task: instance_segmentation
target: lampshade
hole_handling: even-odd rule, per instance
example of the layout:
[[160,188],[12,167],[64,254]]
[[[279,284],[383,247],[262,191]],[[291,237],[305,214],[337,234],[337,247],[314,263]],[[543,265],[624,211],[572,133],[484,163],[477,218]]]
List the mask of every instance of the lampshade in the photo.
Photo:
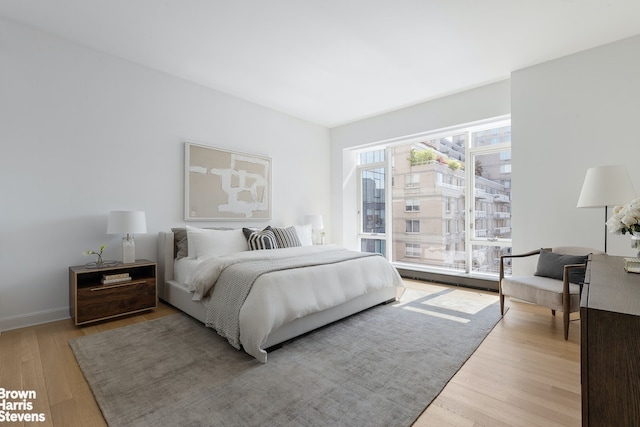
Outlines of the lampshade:
[[577,208],[602,207],[622,205],[636,198],[636,193],[627,170],[625,166],[619,165],[601,166],[588,169],[584,181],[577,205]]
[[146,233],[146,222],[145,213],[141,211],[111,211],[109,214],[107,232],[109,234],[133,234]]
[[123,264],[133,263],[136,261],[135,252],[135,242],[133,236],[134,233],[146,233],[146,222],[145,213],[141,211],[111,211],[109,214],[107,232],[109,234],[123,234],[127,236],[122,238]]
[[310,215],[306,215],[305,218],[305,223],[310,224],[311,224],[313,230],[322,230],[323,228],[323,219],[322,215],[318,214],[314,214]]

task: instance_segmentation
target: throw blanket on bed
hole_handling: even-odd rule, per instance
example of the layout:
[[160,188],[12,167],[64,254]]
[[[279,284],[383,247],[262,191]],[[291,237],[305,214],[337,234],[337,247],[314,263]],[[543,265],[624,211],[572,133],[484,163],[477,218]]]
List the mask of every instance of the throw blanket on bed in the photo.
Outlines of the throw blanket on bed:
[[275,259],[239,262],[226,266],[219,275],[215,284],[211,300],[207,310],[206,326],[214,328],[221,336],[226,338],[233,347],[240,349],[239,312],[255,281],[262,275],[270,272],[342,262],[358,258],[373,256],[378,256],[380,254],[355,252],[341,250],[294,257],[280,258]]

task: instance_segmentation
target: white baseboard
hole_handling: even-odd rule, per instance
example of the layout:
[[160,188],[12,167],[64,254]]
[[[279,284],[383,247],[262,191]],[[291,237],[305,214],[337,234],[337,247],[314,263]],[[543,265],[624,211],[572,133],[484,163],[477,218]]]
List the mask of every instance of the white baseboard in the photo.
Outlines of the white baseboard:
[[7,331],[20,328],[37,325],[70,318],[68,307],[60,308],[10,317],[0,318],[0,331]]

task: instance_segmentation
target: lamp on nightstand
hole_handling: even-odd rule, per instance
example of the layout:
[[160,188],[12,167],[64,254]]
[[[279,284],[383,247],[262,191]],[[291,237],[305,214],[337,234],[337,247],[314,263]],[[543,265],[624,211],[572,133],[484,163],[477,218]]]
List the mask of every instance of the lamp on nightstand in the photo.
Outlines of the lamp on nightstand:
[[[314,240],[314,244],[324,244],[324,236],[322,232],[323,228],[323,219],[322,215],[318,214],[314,214],[305,216],[305,222],[310,225],[311,223],[312,231],[316,233],[316,236]],[[321,235],[321,239],[318,239],[317,234]]]
[[122,240],[123,256],[122,262],[126,264],[135,262],[135,244],[133,236],[134,233],[146,233],[146,222],[145,213],[141,211],[111,211],[109,214],[107,232],[109,234],[121,234],[125,235]]

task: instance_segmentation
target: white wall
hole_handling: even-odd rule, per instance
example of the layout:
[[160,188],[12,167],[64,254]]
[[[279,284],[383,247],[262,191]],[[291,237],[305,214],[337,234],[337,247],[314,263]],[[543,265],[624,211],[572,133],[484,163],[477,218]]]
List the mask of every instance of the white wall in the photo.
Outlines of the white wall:
[[[513,252],[521,252],[545,246],[576,245],[604,249],[604,208],[576,209],[576,202],[588,167],[611,164],[622,164],[627,167],[637,191],[640,191],[640,169],[637,158],[639,146],[637,124],[640,112],[640,35],[617,42],[514,72],[511,79],[332,129],[331,168],[333,239],[351,247],[356,247],[357,220],[355,160],[351,153],[351,148],[511,113],[512,122],[513,234]],[[608,254],[629,256],[635,254],[627,237],[608,234]]]
[[[578,209],[576,205],[586,171],[589,167],[612,164],[621,164],[627,166],[636,190],[640,190],[640,168],[638,163],[640,103],[640,35],[617,42],[514,72],[511,79],[513,144],[512,151],[513,173],[513,243],[514,253],[544,246],[577,245],[603,249],[605,236],[604,223],[604,208]],[[630,248],[629,237],[608,234],[608,253],[614,255],[632,255],[636,252]]]
[[107,242],[106,259],[121,258],[119,236],[106,235],[106,221],[109,210],[144,210],[147,217],[148,234],[136,236],[136,256],[156,260],[156,237],[158,232],[183,223],[183,163],[184,141],[270,156],[273,162],[273,225],[288,225],[301,222],[306,213],[322,213],[326,228],[331,229],[329,173],[330,143],[327,129],[68,42],[0,18],[0,215],[0,330],[61,318],[68,317],[68,266],[83,264],[92,260],[80,254]]
[[[640,170],[637,166],[637,120],[640,115],[640,36],[514,72],[511,79],[329,130],[291,117],[50,36],[0,18],[0,270],[0,330],[68,316],[68,266],[89,262],[80,252],[107,243],[107,258],[119,258],[119,237],[106,235],[106,219],[109,209],[139,209],[147,212],[148,234],[137,236],[137,256],[156,259],[156,233],[183,223],[183,141],[189,141],[270,156],[273,160],[273,224],[285,225],[300,221],[305,213],[321,212],[332,242],[355,246],[356,214],[354,162],[349,153],[353,147],[511,113],[513,132],[513,232],[515,252],[548,245],[573,244],[601,247],[604,239],[603,210],[574,208],[585,172],[591,165],[626,164],[636,187],[640,191]],[[609,253],[616,255],[632,255],[628,237],[609,236]]]
[[499,82],[420,104],[332,129],[331,134],[331,148],[332,240],[351,248],[357,249],[357,177],[355,171],[355,158],[353,154],[353,147],[384,141],[505,115],[510,113],[510,86],[508,80]]

